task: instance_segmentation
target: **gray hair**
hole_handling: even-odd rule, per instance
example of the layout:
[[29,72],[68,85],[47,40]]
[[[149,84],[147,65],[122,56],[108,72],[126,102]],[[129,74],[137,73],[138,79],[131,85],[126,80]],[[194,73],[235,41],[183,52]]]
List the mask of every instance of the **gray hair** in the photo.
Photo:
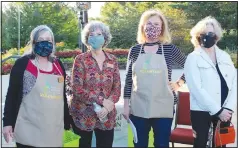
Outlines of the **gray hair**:
[[54,54],[55,50],[55,44],[54,35],[52,31],[48,26],[44,25],[40,25],[38,26],[32,30],[32,31],[30,35],[30,40],[28,44],[29,45],[30,45],[29,53],[35,55],[36,55],[33,49],[35,48],[35,45],[38,40],[40,33],[47,31],[48,32],[51,34],[51,37],[53,45],[53,51],[51,55],[50,54],[49,59],[55,58]]
[[87,47],[91,46],[88,44],[88,37],[90,33],[91,32],[92,32],[97,29],[100,29],[102,33],[103,37],[104,35],[105,42],[103,46],[101,47],[103,48],[107,46],[111,41],[112,38],[109,27],[103,23],[99,21],[92,21],[90,22],[86,25],[82,31],[81,36],[83,44],[85,44]]

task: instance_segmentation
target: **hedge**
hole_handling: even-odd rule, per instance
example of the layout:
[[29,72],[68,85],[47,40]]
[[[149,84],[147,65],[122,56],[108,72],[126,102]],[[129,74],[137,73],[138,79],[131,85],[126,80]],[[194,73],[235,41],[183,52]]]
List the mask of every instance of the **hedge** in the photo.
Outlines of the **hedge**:
[[[83,52],[79,49],[75,49],[77,50],[60,51],[55,52],[55,55],[59,58],[61,59],[64,64],[64,65],[67,70],[71,68],[72,68],[72,64],[74,59],[77,55],[82,53]],[[120,69],[125,69],[126,65],[127,56],[128,54],[128,50],[126,49],[114,49],[116,50],[109,49],[104,50],[114,55],[118,58],[119,66]],[[13,65],[15,61],[14,60],[10,60],[5,63],[2,64],[2,70],[1,74],[4,75],[9,74]]]
[[[83,52],[79,49],[75,49],[77,50],[59,51],[54,54],[61,59],[64,64],[65,68],[68,70],[72,68],[72,64],[74,59],[77,55],[82,53]],[[106,49],[104,50],[114,55],[118,58],[119,66],[120,69],[125,69],[126,67],[127,55],[128,57],[129,50],[125,49],[113,49],[115,50],[110,49]],[[3,63],[2,66],[2,71],[1,73],[2,75],[9,74],[14,63],[13,59],[6,62],[8,63]],[[237,62],[237,53],[232,53],[234,52],[227,51],[231,56],[233,62],[236,68],[238,67]]]
[[[73,58],[77,56],[79,54],[83,52],[79,49],[75,49],[77,50],[60,51],[56,52],[55,55],[60,58],[69,58],[73,57]],[[107,52],[112,54],[116,56],[116,57],[120,57],[122,56],[127,58],[127,56],[129,52],[127,49],[113,49],[115,50],[109,49],[105,49],[106,52],[107,50]]]

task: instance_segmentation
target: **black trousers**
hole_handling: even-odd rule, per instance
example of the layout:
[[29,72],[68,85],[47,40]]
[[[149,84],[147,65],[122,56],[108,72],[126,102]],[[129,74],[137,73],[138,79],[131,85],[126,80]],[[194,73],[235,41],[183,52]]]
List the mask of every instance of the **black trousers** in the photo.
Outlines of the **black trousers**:
[[[114,129],[110,130],[105,130],[95,129],[94,132],[95,132],[96,140],[96,147],[112,147],[113,143],[114,135]],[[91,144],[92,140],[93,131],[84,131],[78,128],[74,125],[73,128],[74,132],[79,135],[80,135],[81,138],[79,140],[79,147],[82,148],[91,148]]]
[[16,143],[16,146],[19,148],[35,148],[33,146],[29,146],[18,143]]
[[[218,117],[214,117],[209,114],[208,112],[202,111],[191,111],[191,117],[192,127],[195,132],[196,132],[196,138],[194,138],[194,147],[197,148],[206,147],[206,145],[208,140],[208,136],[210,125],[212,122],[213,124],[213,133],[215,133],[215,130],[217,125],[218,119],[219,121]],[[220,127],[226,127],[230,125],[230,123],[228,122],[221,122]],[[212,147],[215,147],[214,142],[214,135],[216,134],[213,134],[213,142]],[[226,147],[226,145],[221,146],[224,147]]]
[[18,143],[16,143],[17,148],[36,148],[36,147],[25,145]]

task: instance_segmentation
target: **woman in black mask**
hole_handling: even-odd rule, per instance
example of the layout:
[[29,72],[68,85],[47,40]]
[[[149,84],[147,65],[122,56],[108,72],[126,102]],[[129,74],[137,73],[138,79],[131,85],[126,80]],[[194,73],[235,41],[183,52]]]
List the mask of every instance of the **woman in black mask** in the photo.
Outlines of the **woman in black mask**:
[[[190,93],[190,105],[192,126],[194,133],[194,147],[206,147],[208,141],[213,141],[212,144],[214,147],[214,136],[212,136],[219,120],[222,121],[220,127],[229,126],[232,115],[236,109],[237,99],[237,75],[236,70],[232,61],[229,55],[224,51],[218,48],[217,43],[222,37],[222,29],[220,25],[215,18],[209,16],[205,18],[196,24],[192,29],[190,33],[192,37],[192,42],[195,47],[194,51],[188,55],[185,65],[185,76],[186,80]],[[208,130],[213,127],[210,131]]]
[[66,74],[63,66],[60,60],[55,58],[54,54],[55,48],[54,36],[50,28],[44,25],[42,25],[35,28],[31,33],[30,39],[31,37],[30,45],[31,49],[29,54],[27,54],[16,61],[11,71],[9,85],[5,103],[3,123],[3,132],[6,142],[9,142],[10,138],[14,137],[17,147],[63,147],[62,141],[63,131],[70,128],[70,119],[65,91],[65,78]]

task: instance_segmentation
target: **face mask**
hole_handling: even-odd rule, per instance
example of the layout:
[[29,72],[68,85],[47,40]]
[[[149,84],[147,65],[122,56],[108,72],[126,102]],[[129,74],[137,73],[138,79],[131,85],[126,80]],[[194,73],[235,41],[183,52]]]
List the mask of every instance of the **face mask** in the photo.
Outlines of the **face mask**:
[[94,50],[98,50],[103,46],[105,42],[104,37],[103,35],[99,35],[97,36],[89,36],[88,39],[88,43],[92,48]]
[[51,42],[47,41],[40,41],[42,42],[37,42],[35,45],[34,52],[40,56],[45,57],[49,56],[52,52],[53,50],[53,44]]
[[153,25],[150,25],[146,27],[145,32],[147,38],[151,40],[158,39],[158,38],[161,33],[161,27],[157,27]]
[[216,36],[213,32],[209,32],[205,34],[201,34],[200,37],[200,45],[206,48],[211,48],[216,42]]

